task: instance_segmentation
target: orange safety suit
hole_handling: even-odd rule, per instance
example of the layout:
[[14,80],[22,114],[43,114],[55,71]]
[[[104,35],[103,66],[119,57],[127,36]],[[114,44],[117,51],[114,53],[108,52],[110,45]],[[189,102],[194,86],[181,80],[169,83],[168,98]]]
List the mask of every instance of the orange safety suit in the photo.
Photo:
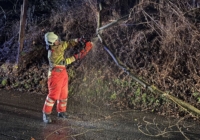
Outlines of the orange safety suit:
[[48,86],[49,92],[46,98],[43,108],[43,113],[47,114],[51,114],[53,106],[54,106],[55,102],[56,100],[57,102],[57,112],[66,112],[68,95],[68,76],[65,65],[71,64],[73,62],[77,59],[82,59],[91,49],[93,47],[91,42],[86,42],[86,46],[85,47],[79,54],[75,54],[75,55],[69,58],[64,59],[64,54],[65,50],[72,46],[72,47],[77,45],[78,41],[74,40],[71,40],[67,42],[66,41],[62,42],[60,42],[60,45],[56,46],[51,46],[51,48],[48,52],[48,56],[49,62],[50,67],[48,73]]
[[72,46],[78,45],[77,44],[78,42],[74,40],[71,40],[67,42],[66,41],[62,42],[60,42],[60,45],[56,46],[51,46],[51,48],[52,49],[48,50],[48,55],[49,63],[50,67],[48,73],[48,88],[49,92],[45,101],[43,108],[43,113],[48,114],[50,114],[55,103],[57,100],[57,112],[66,112],[68,95],[68,76],[65,65],[66,65],[70,64],[76,60],[74,56],[71,57],[66,59],[64,58],[64,54],[65,50]]

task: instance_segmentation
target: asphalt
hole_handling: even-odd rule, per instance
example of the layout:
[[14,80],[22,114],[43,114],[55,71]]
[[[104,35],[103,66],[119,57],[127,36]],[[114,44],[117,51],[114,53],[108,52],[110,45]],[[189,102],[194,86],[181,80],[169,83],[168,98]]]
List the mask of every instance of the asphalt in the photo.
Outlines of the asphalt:
[[10,90],[0,90],[0,140],[185,140],[183,139],[200,140],[200,125],[196,122],[182,120],[172,119],[165,118],[154,114],[131,110],[110,110],[109,107],[103,109],[93,103],[84,103],[80,100],[77,100],[73,98],[69,99],[68,108],[68,119],[60,119],[56,117],[55,108],[52,114],[53,120],[53,124],[47,124],[43,123],[42,118],[42,110],[41,112],[46,95],[38,95],[29,93]]

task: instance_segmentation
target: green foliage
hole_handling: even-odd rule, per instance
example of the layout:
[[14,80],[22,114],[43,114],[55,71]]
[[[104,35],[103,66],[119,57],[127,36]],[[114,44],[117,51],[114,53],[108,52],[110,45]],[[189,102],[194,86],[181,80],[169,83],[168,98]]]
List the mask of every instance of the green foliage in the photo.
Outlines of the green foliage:
[[195,92],[191,95],[193,96],[197,99],[197,103],[200,103],[200,93],[199,92]]
[[136,82],[132,82],[127,80],[128,79],[125,80],[117,78],[113,80],[113,83],[117,85],[117,86],[126,87],[134,87],[136,84]]
[[[154,106],[154,107],[158,106],[162,103],[160,98],[156,97],[153,93],[149,92],[148,91],[143,89],[142,86],[137,84],[137,82],[132,81],[128,79],[124,80],[118,78],[113,80],[114,84],[116,84],[116,87],[120,87],[120,89],[124,92],[122,93],[129,95],[127,96],[123,96],[125,97],[127,101],[131,101],[129,103],[130,107],[132,105],[139,107],[146,106],[144,107],[150,106]],[[119,95],[118,93],[114,93],[111,95],[112,99],[116,99]],[[126,90],[129,89],[126,94],[126,92],[123,90]]]
[[7,78],[4,78],[1,82],[2,87],[3,86],[6,86],[7,82]]
[[74,78],[76,75],[75,71],[72,69],[68,69],[68,74],[70,78]]
[[73,86],[69,86],[68,90],[69,96],[70,97],[74,96],[76,94],[75,89],[77,89]]
[[200,103],[200,97],[196,98],[198,99],[198,103]]
[[6,72],[8,69],[8,65],[9,64],[5,63],[1,65],[0,68],[3,72]]
[[110,97],[113,101],[114,100],[117,98],[117,95],[115,91],[114,92]]
[[192,94],[195,98],[196,97],[200,96],[200,93],[199,92],[195,92]]
[[135,93],[136,97],[138,97],[140,95],[141,91],[140,87],[137,87],[137,89]]
[[19,86],[19,83],[17,82],[15,83],[13,83],[13,87],[15,88]]
[[147,101],[147,95],[148,94],[144,93],[142,95],[142,101],[145,105]]
[[25,84],[24,85],[25,89],[29,89],[30,85],[27,83]]
[[27,53],[23,51],[19,53],[21,54],[19,55],[23,56],[27,55]]

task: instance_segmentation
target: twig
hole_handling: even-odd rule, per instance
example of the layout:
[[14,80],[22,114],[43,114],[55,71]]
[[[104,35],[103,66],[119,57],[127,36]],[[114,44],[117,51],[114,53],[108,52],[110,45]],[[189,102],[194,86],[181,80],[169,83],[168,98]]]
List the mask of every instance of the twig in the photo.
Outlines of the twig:
[[4,18],[6,19],[6,14],[2,7],[0,5],[0,7],[4,14]]
[[[72,137],[76,137],[84,134],[91,131],[103,131],[103,129],[88,129],[84,132],[80,133],[67,136],[61,139],[61,140],[65,138]],[[63,127],[52,132],[48,135],[46,136],[44,140],[48,140],[46,139],[48,138],[53,134],[58,131],[61,130],[71,127],[72,129],[72,126],[67,126],[69,127]],[[85,128],[83,127],[76,127],[77,129],[80,128]],[[74,125],[73,127],[75,127]]]
[[[190,139],[184,134],[179,125],[179,123],[185,119],[186,118],[181,118],[181,119],[177,121],[178,122],[173,125],[168,124],[170,125],[169,126],[162,131],[155,122],[155,118],[153,119],[153,123],[149,122],[145,120],[145,116],[143,119],[143,120],[146,124],[145,126],[147,133],[145,132],[141,129],[142,125],[138,125],[138,130],[142,133],[148,136],[154,137],[163,136],[170,133],[180,133],[188,140]],[[168,129],[176,126],[177,127],[179,131],[167,131],[167,129],[168,127]],[[150,133],[149,131],[149,127],[151,127],[152,130],[153,129],[158,132],[158,134],[154,134],[156,135]],[[154,126],[157,128],[154,128],[150,126]]]

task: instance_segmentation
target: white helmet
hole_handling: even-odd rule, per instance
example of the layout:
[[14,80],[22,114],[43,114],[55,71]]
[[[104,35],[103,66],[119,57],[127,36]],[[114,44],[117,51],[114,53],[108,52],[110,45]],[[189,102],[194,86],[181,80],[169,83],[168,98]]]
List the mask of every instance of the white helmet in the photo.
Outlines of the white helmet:
[[45,35],[45,39],[46,45],[53,45],[56,40],[58,40],[58,36],[55,34],[53,33],[55,32],[47,32]]

